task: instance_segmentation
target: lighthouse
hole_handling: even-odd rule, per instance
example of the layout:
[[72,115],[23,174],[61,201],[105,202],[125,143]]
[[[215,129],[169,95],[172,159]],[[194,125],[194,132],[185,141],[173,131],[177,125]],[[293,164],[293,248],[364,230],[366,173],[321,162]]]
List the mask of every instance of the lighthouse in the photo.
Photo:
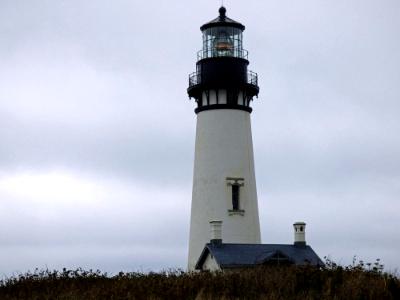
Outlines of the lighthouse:
[[224,243],[241,244],[261,244],[254,160],[251,127],[252,100],[259,94],[257,74],[249,70],[248,52],[243,48],[243,33],[245,26],[227,17],[225,8],[221,7],[217,18],[201,26],[203,42],[202,48],[197,54],[196,72],[189,75],[188,95],[196,101],[195,113],[197,118],[190,228],[188,264],[188,270],[194,270],[205,244],[210,241],[210,233],[216,234],[217,240],[223,237]]

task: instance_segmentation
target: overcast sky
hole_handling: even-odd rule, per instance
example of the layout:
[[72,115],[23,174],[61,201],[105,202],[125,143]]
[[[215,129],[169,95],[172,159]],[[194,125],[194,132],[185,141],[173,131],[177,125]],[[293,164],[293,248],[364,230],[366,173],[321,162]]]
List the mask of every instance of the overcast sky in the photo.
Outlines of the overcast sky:
[[[0,0],[0,276],[41,268],[91,268],[111,272],[186,267],[188,242],[196,115],[193,111],[195,104],[187,98],[188,74],[195,70],[196,53],[201,47],[200,26],[217,16],[220,0],[189,1],[87,0]],[[225,0],[228,16],[245,24],[244,47],[249,50],[250,69],[259,73],[260,96],[253,104],[252,122],[262,239],[263,243],[293,243],[293,221],[307,222],[307,241],[321,257],[328,256],[343,264],[350,263],[354,254],[368,262],[380,258],[390,271],[400,267],[400,40],[400,2],[396,0],[288,0],[248,1]]]

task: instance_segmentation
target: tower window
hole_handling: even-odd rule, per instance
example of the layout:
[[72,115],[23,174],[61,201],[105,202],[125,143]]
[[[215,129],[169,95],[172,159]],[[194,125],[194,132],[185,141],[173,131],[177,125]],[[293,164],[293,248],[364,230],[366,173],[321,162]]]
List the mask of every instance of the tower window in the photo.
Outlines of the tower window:
[[232,187],[232,209],[235,210],[239,210],[239,190],[240,186],[237,184],[233,184]]
[[227,104],[232,104],[234,105],[238,104],[238,92],[233,90],[227,90]]
[[227,184],[230,188],[231,205],[230,203],[228,211],[230,215],[244,215],[244,210],[240,208],[242,207],[241,190],[240,188],[244,186],[244,179],[242,178],[237,178],[227,177],[226,180],[227,180]]

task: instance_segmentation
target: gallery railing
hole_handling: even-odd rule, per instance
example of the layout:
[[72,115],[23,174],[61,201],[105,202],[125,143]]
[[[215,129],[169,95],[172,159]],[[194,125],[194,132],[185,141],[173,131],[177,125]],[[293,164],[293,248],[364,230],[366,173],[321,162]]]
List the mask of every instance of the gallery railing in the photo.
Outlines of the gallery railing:
[[[201,84],[201,74],[198,72],[194,72],[189,75],[189,88],[199,84]],[[253,85],[258,86],[258,74],[252,71],[249,71],[247,72],[246,83]]]

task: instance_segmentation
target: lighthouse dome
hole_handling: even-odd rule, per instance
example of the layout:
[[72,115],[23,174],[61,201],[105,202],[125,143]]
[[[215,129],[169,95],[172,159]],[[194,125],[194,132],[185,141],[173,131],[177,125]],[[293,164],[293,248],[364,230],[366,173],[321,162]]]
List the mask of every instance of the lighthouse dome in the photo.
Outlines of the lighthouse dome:
[[212,27],[223,26],[228,26],[237,28],[243,31],[245,30],[245,26],[238,22],[226,16],[226,9],[223,5],[219,10],[219,16],[216,18],[205,24],[200,27],[201,31],[205,31],[204,30]]

